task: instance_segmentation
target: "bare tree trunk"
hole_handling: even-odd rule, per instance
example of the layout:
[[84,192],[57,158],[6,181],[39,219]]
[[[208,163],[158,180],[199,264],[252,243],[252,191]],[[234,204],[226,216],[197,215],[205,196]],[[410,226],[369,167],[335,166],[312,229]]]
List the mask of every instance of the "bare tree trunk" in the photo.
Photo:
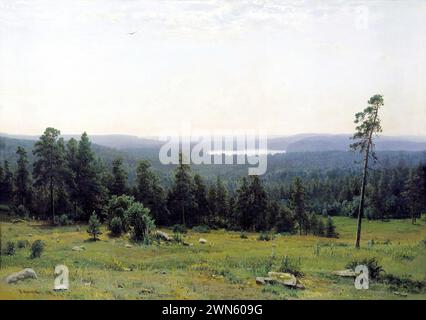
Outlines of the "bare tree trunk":
[[365,191],[367,179],[368,163],[368,161],[370,144],[369,142],[366,152],[364,162],[364,167],[362,184],[361,191],[361,196],[358,214],[357,221],[357,227],[356,242],[355,246],[356,248],[360,248],[361,227],[362,219],[364,212]]
[[53,186],[53,177],[50,177],[50,201],[51,203],[52,217],[54,223],[55,213],[54,203]]

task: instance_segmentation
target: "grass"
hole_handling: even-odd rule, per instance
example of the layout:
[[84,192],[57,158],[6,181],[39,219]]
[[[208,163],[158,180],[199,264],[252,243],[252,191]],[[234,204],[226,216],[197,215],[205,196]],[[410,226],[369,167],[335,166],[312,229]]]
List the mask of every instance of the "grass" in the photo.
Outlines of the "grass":
[[[247,238],[241,238],[241,233],[213,230],[206,234],[192,230],[182,236],[184,241],[193,245],[154,243],[148,246],[135,244],[130,248],[124,247],[131,241],[124,236],[120,238],[110,238],[105,228],[99,242],[89,241],[85,226],[75,226],[51,227],[39,222],[23,222],[19,223],[1,222],[3,248],[8,241],[28,240],[31,244],[39,238],[46,245],[41,258],[29,259],[31,245],[16,249],[14,256],[1,256],[0,278],[27,267],[33,268],[37,273],[38,279],[25,280],[13,285],[0,284],[0,299],[408,299],[426,299],[426,291],[407,292],[407,286],[395,287],[399,282],[393,278],[391,285],[385,282],[370,282],[370,290],[356,290],[351,279],[337,278],[331,275],[331,271],[344,269],[349,262],[375,257],[391,277],[420,282],[426,282],[426,245],[421,242],[426,236],[426,220],[420,219],[417,225],[412,225],[410,220],[393,220],[386,222],[365,220],[363,224],[362,247],[359,251],[353,248],[355,233],[355,220],[338,216],[334,219],[340,239],[321,238],[312,236],[276,235],[269,241],[259,241],[257,233],[245,233]],[[288,289],[278,285],[256,285],[255,276],[267,276],[268,271],[279,271],[285,256],[304,274],[301,280],[307,289],[303,290]],[[54,267],[60,263],[69,267],[70,289],[64,292],[53,292]],[[72,251],[73,246],[85,246],[85,251]],[[200,237],[207,239],[206,245],[198,242]],[[396,295],[395,291],[401,292],[409,296]]]

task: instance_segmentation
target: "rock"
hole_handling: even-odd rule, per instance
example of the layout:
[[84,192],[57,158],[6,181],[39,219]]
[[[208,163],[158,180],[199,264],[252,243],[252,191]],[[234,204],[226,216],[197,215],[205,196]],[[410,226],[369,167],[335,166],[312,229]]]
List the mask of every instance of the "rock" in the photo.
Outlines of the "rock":
[[256,283],[259,284],[263,285],[266,284],[265,278],[263,277],[256,277]]
[[83,246],[75,246],[71,249],[74,251],[84,251],[85,249],[85,247]]
[[172,238],[165,232],[157,230],[155,233],[156,236],[162,240],[170,242],[171,240],[172,242]]
[[133,246],[129,244],[125,244],[125,247],[128,248],[132,248]]
[[407,297],[408,295],[408,294],[403,292],[399,292],[396,291],[392,293],[399,296]]
[[275,272],[268,272],[268,277],[276,280],[281,284],[288,286],[296,286],[297,284],[297,279],[294,275],[289,273]]
[[350,269],[345,269],[347,270],[333,271],[332,274],[334,275],[342,277],[356,277],[358,274],[352,270]]
[[185,246],[193,246],[193,243],[182,242],[184,243],[181,243]]
[[26,236],[30,237],[34,236],[30,233]]
[[203,238],[200,238],[199,241],[200,244],[206,244],[207,242],[207,240]]
[[21,280],[29,279],[30,278],[37,279],[37,276],[34,270],[30,268],[27,268],[15,273],[14,273],[10,275],[6,278],[6,283],[11,284],[11,283],[15,283]]
[[140,292],[138,293],[142,295],[145,294],[150,294],[154,292],[154,290],[150,288],[142,288]]

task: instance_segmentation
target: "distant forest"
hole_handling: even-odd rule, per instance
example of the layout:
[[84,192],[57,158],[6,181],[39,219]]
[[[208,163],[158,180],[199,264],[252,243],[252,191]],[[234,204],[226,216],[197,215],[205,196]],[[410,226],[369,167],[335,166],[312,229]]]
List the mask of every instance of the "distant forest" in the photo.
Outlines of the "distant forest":
[[[135,203],[140,203],[149,213],[156,225],[165,226],[179,225],[189,227],[204,225],[210,228],[225,228],[235,230],[243,230],[309,233],[327,236],[335,236],[331,217],[339,215],[356,217],[358,211],[361,179],[360,155],[349,151],[292,152],[268,156],[268,169],[266,175],[246,177],[247,169],[245,165],[210,165],[190,166],[185,164],[164,166],[158,162],[158,151],[155,147],[118,150],[97,145],[91,143],[87,134],[83,133],[79,139],[71,138],[65,141],[58,130],[49,127],[37,141],[0,137],[0,203],[8,205],[8,213],[16,216],[49,219],[58,224],[73,221],[88,221],[94,212],[115,234],[125,230],[125,213]],[[368,179],[365,215],[368,219],[411,218],[415,221],[426,208],[426,151],[377,151],[377,163],[372,164]]]

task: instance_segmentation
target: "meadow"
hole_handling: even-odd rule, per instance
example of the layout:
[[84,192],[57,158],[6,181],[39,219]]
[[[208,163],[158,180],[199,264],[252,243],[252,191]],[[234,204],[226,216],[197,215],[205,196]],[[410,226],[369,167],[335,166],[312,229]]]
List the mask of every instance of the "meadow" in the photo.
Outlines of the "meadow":
[[[259,233],[247,233],[243,236],[238,232],[215,230],[203,233],[190,230],[182,237],[186,245],[180,243],[154,242],[149,245],[133,243],[127,237],[111,238],[104,227],[99,241],[90,241],[84,225],[53,227],[38,221],[22,221],[14,223],[4,217],[1,223],[2,247],[9,241],[27,240],[31,243],[40,238],[46,245],[40,258],[31,259],[29,246],[16,249],[15,255],[2,255],[0,274],[0,299],[426,299],[426,215],[413,226],[410,220],[371,221],[364,220],[361,250],[354,249],[355,220],[343,217],[333,218],[340,238],[334,239],[311,236],[276,234],[268,241],[258,241]],[[334,276],[330,272],[344,269],[349,262],[365,258],[376,258],[386,273],[402,281],[391,284],[381,281],[371,281],[369,290],[355,290],[353,279]],[[267,276],[268,271],[278,271],[285,256],[303,275],[298,279],[306,286],[304,290],[287,288],[280,285],[258,285],[254,279],[259,276]],[[65,264],[69,268],[70,290],[58,292],[53,290],[55,265]],[[2,281],[6,276],[27,267],[36,270],[39,279],[29,279],[10,285]],[[84,246],[84,251],[72,251],[73,246]],[[418,283],[418,288],[411,288],[407,283]],[[207,239],[207,244],[198,243],[199,238]],[[172,236],[172,230],[161,229]]]

